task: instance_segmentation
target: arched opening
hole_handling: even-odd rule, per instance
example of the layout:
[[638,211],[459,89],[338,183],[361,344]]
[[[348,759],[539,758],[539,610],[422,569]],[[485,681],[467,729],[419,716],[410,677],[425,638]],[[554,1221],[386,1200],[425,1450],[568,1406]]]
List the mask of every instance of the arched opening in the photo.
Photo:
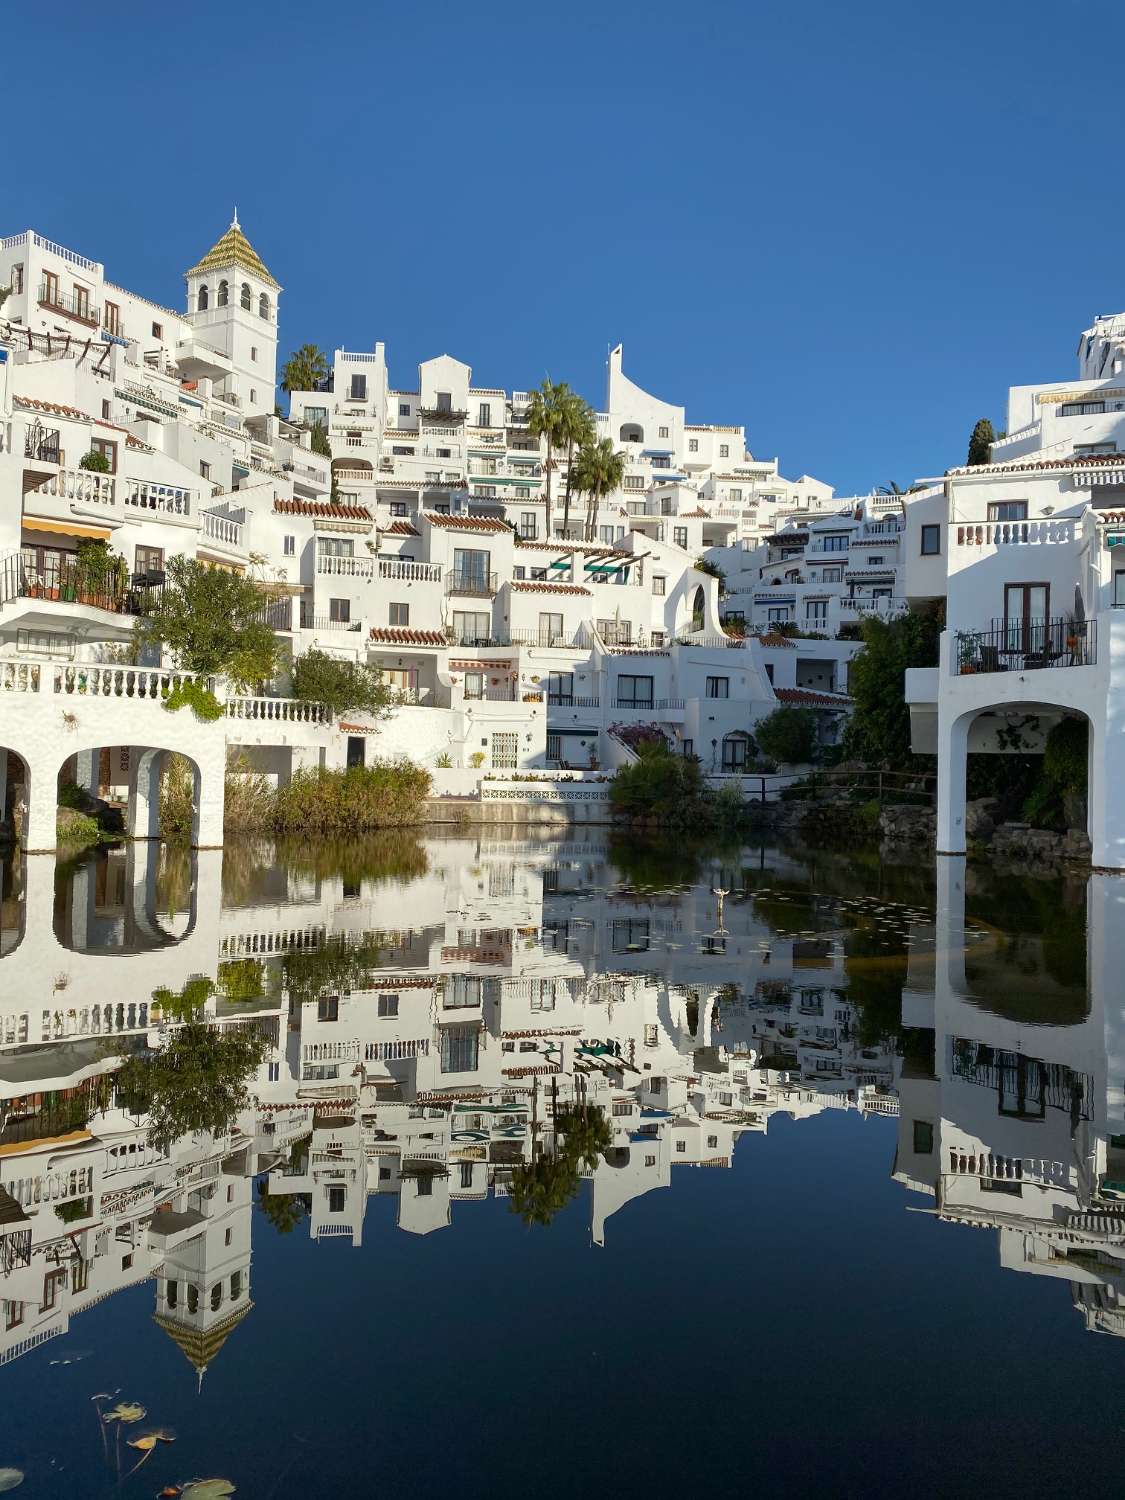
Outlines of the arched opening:
[[619,430],[619,441],[623,443],[644,443],[644,430],[642,426],[634,422],[627,422],[622,424]]
[[705,592],[703,586],[699,584],[694,592],[692,600],[692,629],[699,630],[703,626],[705,614]]
[[270,300],[267,294],[262,293],[259,298],[259,316],[263,319],[269,319],[270,315]]
[[[26,884],[27,862],[18,846],[26,824],[30,777],[27,763],[18,755],[0,745],[0,957],[12,952],[22,939],[26,914]],[[20,1040],[5,1034],[2,1039],[5,1043]],[[0,1030],[7,1024],[0,1018]]]
[[251,289],[249,284],[245,282],[241,284],[240,293],[240,299],[241,307],[246,310],[251,310]]
[[220,281],[218,285],[217,307],[227,307],[229,300],[229,284],[225,279]]
[[208,310],[209,298],[209,291],[208,286],[204,285],[199,288],[197,296],[197,310],[201,312]]

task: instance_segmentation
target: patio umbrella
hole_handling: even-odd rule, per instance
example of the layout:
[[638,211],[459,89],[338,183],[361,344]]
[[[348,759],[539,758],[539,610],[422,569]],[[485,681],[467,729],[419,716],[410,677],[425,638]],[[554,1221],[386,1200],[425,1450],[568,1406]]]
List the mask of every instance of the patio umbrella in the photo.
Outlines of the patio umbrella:
[[1077,625],[1081,626],[1085,624],[1085,613],[1081,587],[1076,583],[1074,593],[1074,618]]

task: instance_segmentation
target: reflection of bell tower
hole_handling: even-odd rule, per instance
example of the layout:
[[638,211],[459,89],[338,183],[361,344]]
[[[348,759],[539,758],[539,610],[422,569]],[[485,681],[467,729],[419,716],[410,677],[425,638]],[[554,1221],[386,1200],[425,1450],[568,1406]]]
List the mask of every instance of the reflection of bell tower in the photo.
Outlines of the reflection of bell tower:
[[[191,1193],[183,1210],[156,1214],[152,1226],[171,1246],[158,1273],[155,1322],[179,1347],[196,1371],[200,1389],[204,1374],[233,1330],[251,1309],[250,1286],[252,1199],[252,1179],[244,1175],[228,1175],[226,1168],[208,1187]],[[192,1224],[198,1224],[198,1232],[191,1236]]]
[[203,258],[185,273],[187,288],[187,319],[200,339],[226,357],[212,368],[208,367],[206,350],[197,350],[197,368],[213,379],[216,392],[235,395],[240,413],[245,417],[273,415],[275,395],[279,295],[282,289],[248,241],[239,224],[236,210],[229,229]]

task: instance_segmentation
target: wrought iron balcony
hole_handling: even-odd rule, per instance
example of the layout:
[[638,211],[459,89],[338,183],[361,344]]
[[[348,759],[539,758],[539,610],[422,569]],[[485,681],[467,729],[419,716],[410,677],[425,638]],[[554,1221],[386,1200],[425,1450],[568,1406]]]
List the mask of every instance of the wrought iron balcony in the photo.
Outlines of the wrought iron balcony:
[[448,570],[446,577],[446,593],[476,597],[491,597],[496,594],[498,587],[498,576],[496,572],[485,573],[475,570],[466,571],[459,569]]

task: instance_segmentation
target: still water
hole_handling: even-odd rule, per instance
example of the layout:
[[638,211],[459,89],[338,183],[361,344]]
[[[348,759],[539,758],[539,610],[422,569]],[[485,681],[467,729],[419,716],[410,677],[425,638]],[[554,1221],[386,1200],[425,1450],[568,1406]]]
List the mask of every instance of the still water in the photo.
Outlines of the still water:
[[341,848],[238,846],[193,857],[140,844],[59,866],[42,856],[4,866],[0,920],[0,1481],[30,1496],[437,1496],[754,1493],[766,1495],[1069,1494],[1092,1459],[1103,1474],[1125,1458],[1121,1402],[1125,1317],[1125,885],[1108,877],[1027,881],[951,860],[900,866],[795,847],[635,847],[589,830],[571,840],[398,836]]

